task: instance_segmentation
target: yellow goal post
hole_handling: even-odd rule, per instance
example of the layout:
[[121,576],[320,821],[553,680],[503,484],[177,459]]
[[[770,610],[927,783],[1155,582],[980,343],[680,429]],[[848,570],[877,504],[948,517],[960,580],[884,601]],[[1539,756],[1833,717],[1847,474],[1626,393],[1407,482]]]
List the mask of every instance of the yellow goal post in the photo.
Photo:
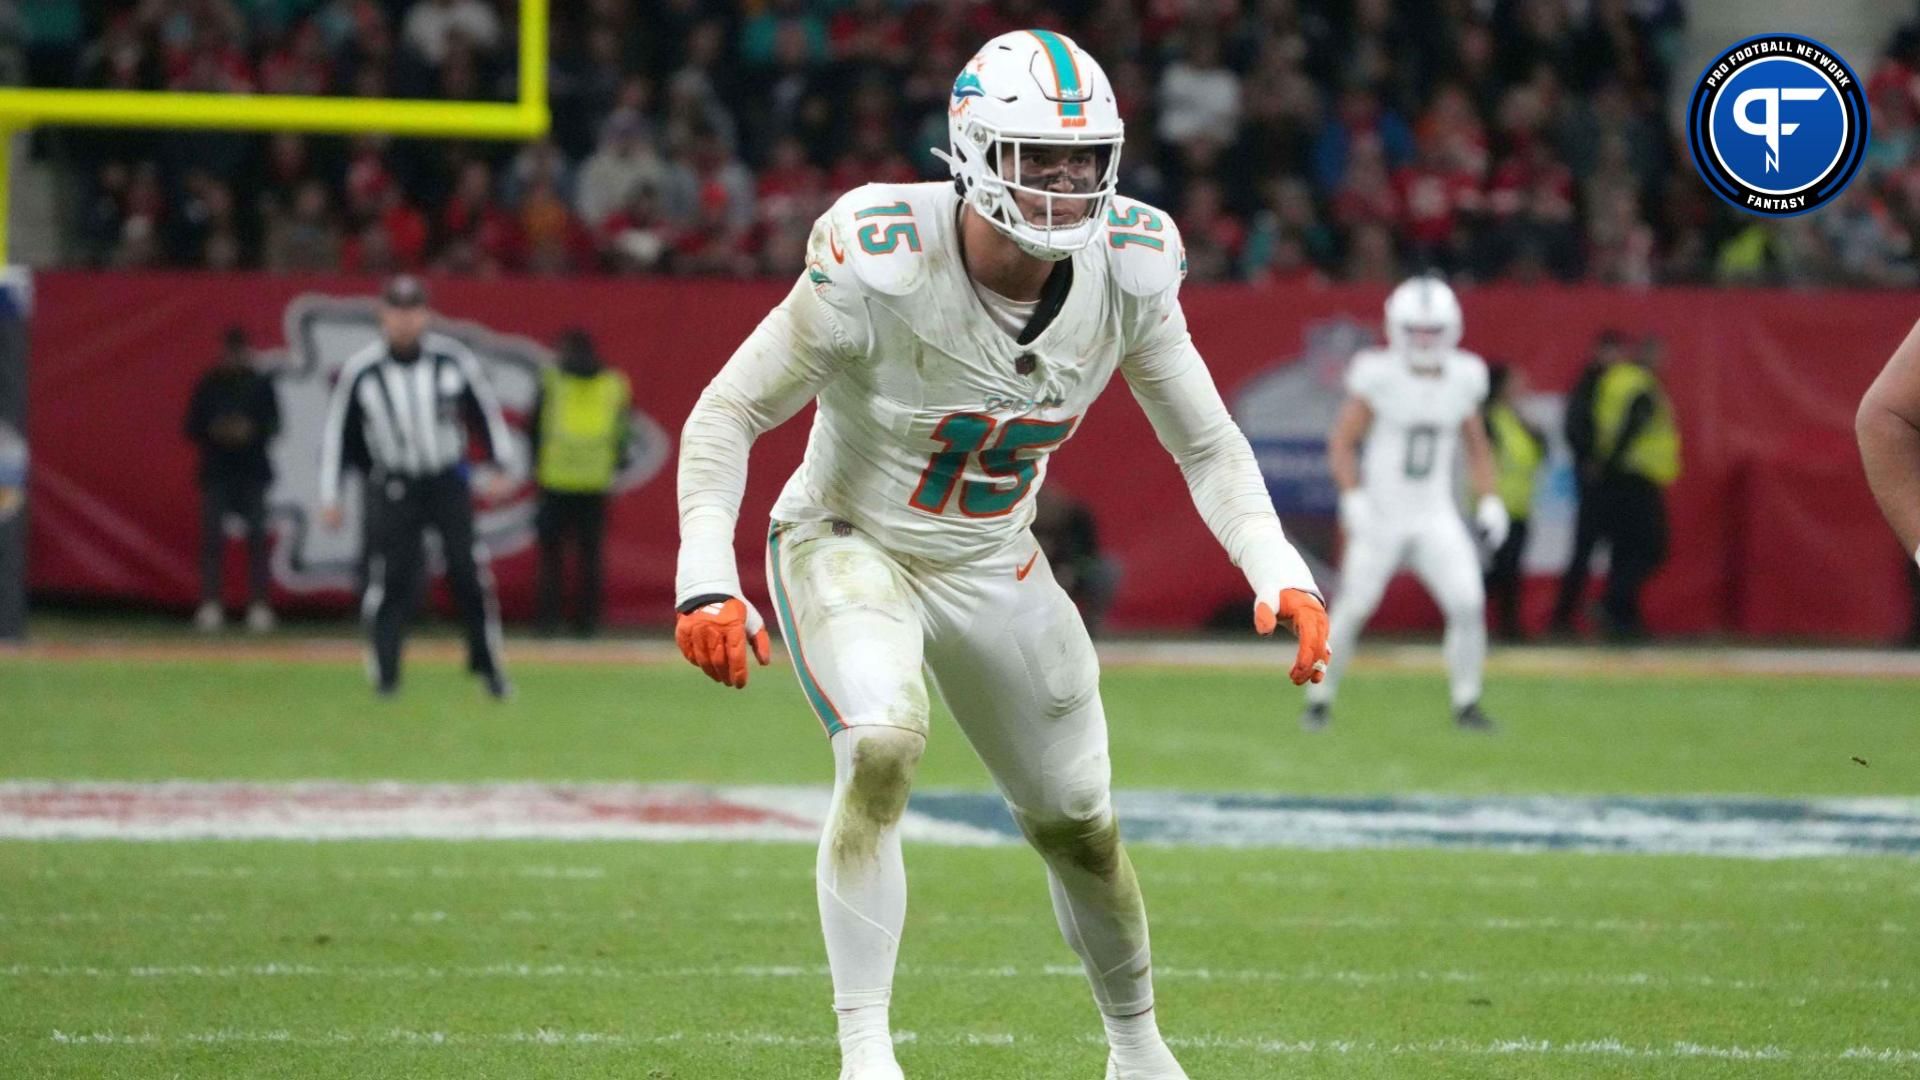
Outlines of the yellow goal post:
[[6,264],[12,136],[18,131],[39,126],[87,126],[339,133],[376,133],[423,137],[529,140],[546,134],[550,121],[547,97],[549,0],[520,0],[517,101],[489,102],[102,90],[0,88],[0,265]]

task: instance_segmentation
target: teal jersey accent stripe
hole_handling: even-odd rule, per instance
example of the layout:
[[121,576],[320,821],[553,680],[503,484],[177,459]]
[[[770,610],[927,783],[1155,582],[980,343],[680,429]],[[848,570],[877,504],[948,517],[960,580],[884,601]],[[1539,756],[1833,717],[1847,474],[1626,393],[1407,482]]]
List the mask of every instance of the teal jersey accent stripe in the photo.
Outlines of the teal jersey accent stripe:
[[[1027,31],[1038,40],[1046,51],[1053,69],[1060,97],[1078,97],[1083,93],[1080,83],[1076,64],[1064,42],[1053,32],[1045,30]],[[1060,116],[1083,116],[1083,105],[1077,101],[1060,102]]]
[[770,568],[773,576],[774,596],[782,631],[804,694],[814,712],[830,736],[845,728],[836,710],[815,681],[805,661],[780,570],[778,533],[770,529],[768,541],[770,552]]

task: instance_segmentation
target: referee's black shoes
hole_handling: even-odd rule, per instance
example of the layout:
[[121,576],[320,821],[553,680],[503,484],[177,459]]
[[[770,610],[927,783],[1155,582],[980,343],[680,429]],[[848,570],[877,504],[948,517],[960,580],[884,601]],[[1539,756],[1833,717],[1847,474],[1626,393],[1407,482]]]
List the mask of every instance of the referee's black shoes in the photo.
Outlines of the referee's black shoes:
[[513,695],[513,687],[503,674],[497,671],[480,673],[487,693],[495,700],[503,702],[510,700]]

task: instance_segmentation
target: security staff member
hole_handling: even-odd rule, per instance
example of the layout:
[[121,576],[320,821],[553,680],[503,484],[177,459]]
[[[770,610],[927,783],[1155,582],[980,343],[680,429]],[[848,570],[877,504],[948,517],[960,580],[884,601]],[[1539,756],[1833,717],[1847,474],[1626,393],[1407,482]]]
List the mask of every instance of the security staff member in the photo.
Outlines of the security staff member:
[[1609,635],[1622,641],[1646,637],[1639,604],[1640,590],[1667,556],[1668,533],[1664,492],[1680,475],[1680,440],[1670,404],[1657,376],[1663,347],[1651,336],[1642,342],[1636,355],[1608,366],[1596,386],[1593,417],[1598,478],[1596,490],[1599,532],[1610,543],[1611,565],[1603,606]]
[[1482,412],[1495,460],[1496,490],[1509,515],[1510,527],[1504,543],[1494,552],[1485,579],[1487,597],[1495,618],[1495,631],[1504,640],[1517,641],[1524,639],[1519,612],[1523,582],[1521,565],[1529,533],[1531,503],[1535,477],[1545,457],[1544,435],[1524,422],[1512,403],[1524,390],[1524,376],[1506,364],[1494,364],[1489,371],[1489,395]]
[[1572,553],[1562,578],[1550,624],[1553,634],[1572,635],[1577,612],[1585,600],[1591,559],[1600,538],[1599,465],[1596,459],[1594,424],[1594,400],[1600,379],[1609,368],[1627,358],[1628,337],[1620,330],[1608,329],[1599,334],[1593,355],[1567,397],[1562,427],[1572,455],[1576,488],[1576,527]]
[[268,605],[269,549],[266,527],[266,496],[273,478],[268,447],[281,428],[280,414],[272,381],[253,367],[252,353],[244,329],[232,325],[225,333],[220,361],[195,386],[184,423],[185,434],[200,450],[199,482],[202,496],[201,603],[194,620],[202,631],[215,631],[223,626],[222,569],[228,516],[237,517],[244,523],[248,558],[248,627],[257,633],[272,630],[276,618]]
[[[403,274],[386,283],[379,311],[382,340],[352,357],[343,368],[329,406],[322,437],[320,496],[323,523],[337,529],[343,520],[340,485],[342,468],[350,464],[365,470],[367,576],[361,607],[371,638],[376,689],[384,696],[398,689],[401,649],[411,618],[424,597],[426,581],[424,534],[429,527],[439,534],[450,587],[465,628],[469,671],[481,677],[490,695],[504,699],[510,691],[500,664],[498,612],[483,551],[476,542],[466,456],[469,431],[500,470],[510,467],[511,440],[499,406],[474,356],[458,340],[426,330],[431,317],[423,284]],[[493,487],[508,486],[505,476],[494,475]]]
[[544,371],[532,422],[533,470],[539,491],[536,525],[539,550],[538,621],[544,633],[557,629],[563,603],[565,550],[571,538],[577,551],[579,588],[572,626],[580,636],[590,636],[597,631],[602,599],[603,563],[602,549],[609,493],[629,451],[631,387],[625,374],[604,368],[590,337],[578,328],[567,331],[560,339],[558,365]]

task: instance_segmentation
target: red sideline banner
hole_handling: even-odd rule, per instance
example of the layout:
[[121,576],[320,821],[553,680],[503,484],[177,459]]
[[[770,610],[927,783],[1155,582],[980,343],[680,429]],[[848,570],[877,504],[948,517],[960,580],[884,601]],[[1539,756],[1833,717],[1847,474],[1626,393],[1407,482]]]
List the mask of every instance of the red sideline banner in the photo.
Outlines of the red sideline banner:
[[[1649,588],[1647,619],[1659,632],[1882,639],[1905,627],[1910,606],[1903,555],[1881,523],[1860,471],[1850,435],[1855,403],[1916,315],[1904,294],[1733,290],[1498,287],[1465,292],[1466,347],[1524,370],[1541,396],[1524,404],[1541,421],[1556,421],[1557,396],[1573,384],[1601,329],[1656,335],[1666,343],[1666,381],[1683,434],[1685,473],[1670,495],[1674,555]],[[30,587],[36,594],[124,600],[186,608],[197,599],[195,456],[179,431],[188,396],[230,322],[246,327],[276,372],[286,431],[275,447],[275,579],[282,603],[345,610],[356,552],[356,526],[333,532],[316,527],[314,502],[321,413],[334,371],[374,333],[369,279],[57,272],[39,278],[30,367]],[[634,382],[639,459],[623,478],[607,541],[610,620],[655,626],[670,619],[676,539],[672,468],[677,431],[708,378],[788,287],[784,282],[523,280],[437,281],[436,306],[484,359],[516,426],[523,429],[547,346],[567,326],[584,326]],[[1347,355],[1377,335],[1383,290],[1217,286],[1188,288],[1184,301],[1197,341],[1237,419],[1249,433],[1289,530],[1318,558],[1330,557],[1331,513],[1323,450]],[[1189,628],[1250,599],[1190,504],[1182,479],[1130,397],[1117,384],[1049,466],[1049,486],[1089,503],[1120,576],[1110,624],[1122,628]],[[806,412],[755,446],[738,547],[742,578],[756,596],[764,589],[760,525],[805,444]],[[531,490],[524,488],[480,513],[508,615],[528,612],[533,590]],[[1549,599],[1546,578],[1565,562],[1571,479],[1559,455],[1537,489],[1530,611],[1536,626]],[[1379,626],[1436,625],[1434,612],[1404,583],[1391,592]]]

